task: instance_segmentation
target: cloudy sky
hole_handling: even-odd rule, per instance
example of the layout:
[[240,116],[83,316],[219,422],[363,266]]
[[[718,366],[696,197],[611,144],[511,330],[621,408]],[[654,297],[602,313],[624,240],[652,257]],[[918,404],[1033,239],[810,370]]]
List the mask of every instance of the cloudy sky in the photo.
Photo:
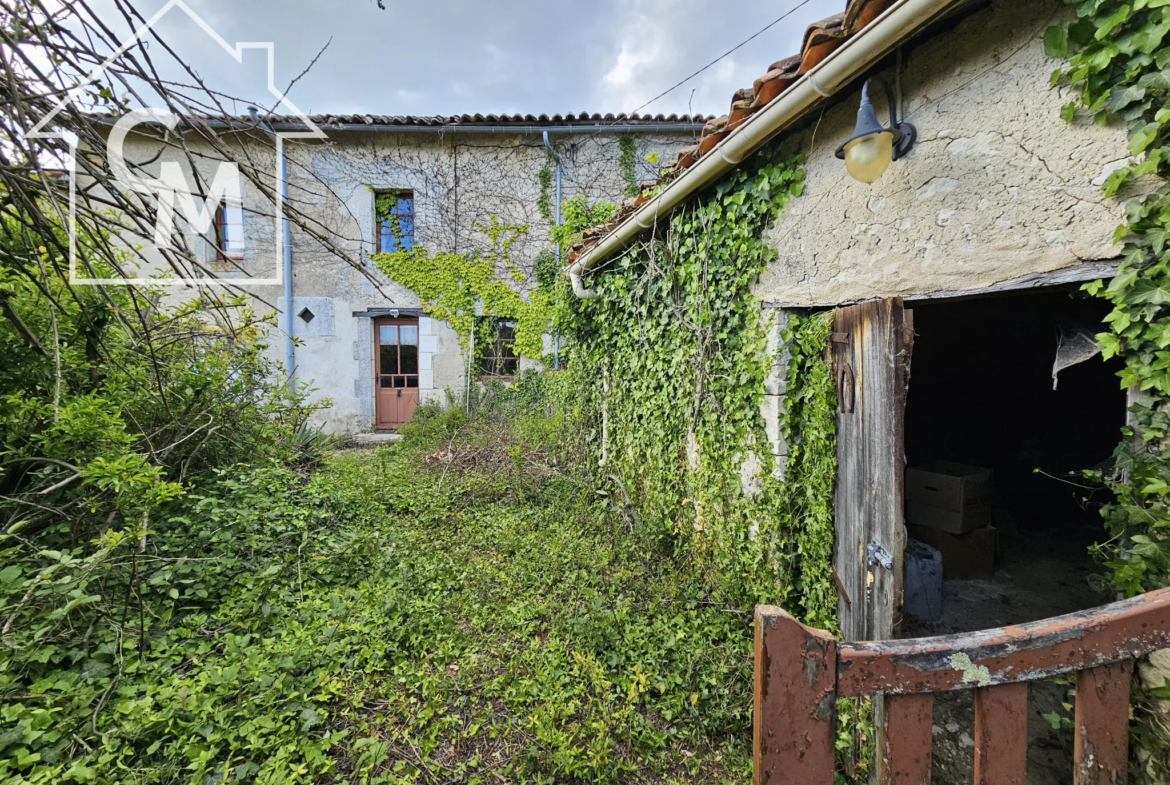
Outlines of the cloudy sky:
[[[696,0],[551,0],[384,0],[386,11],[371,0],[187,0],[189,6],[228,41],[274,41],[277,83],[282,89],[329,43],[317,63],[295,86],[289,96],[305,113],[352,113],[405,114],[629,112],[792,10],[787,18],[685,85],[647,107],[646,112],[726,113],[732,91],[751,84],[771,62],[797,52],[806,25],[842,10],[845,0]],[[158,28],[209,84],[232,95],[263,99],[266,66],[260,53],[250,53],[240,67],[177,9],[168,13]],[[135,4],[147,19],[164,5],[164,0],[140,0]]]

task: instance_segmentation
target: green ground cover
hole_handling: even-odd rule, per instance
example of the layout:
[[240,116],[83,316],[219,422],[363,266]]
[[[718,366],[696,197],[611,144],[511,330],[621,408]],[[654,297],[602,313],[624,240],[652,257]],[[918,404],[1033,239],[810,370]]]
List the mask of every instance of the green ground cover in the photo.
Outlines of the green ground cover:
[[[373,450],[343,450],[302,462],[275,461],[213,470],[154,513],[145,549],[122,542],[83,576],[68,565],[91,556],[95,545],[58,538],[56,546],[30,550],[8,537],[0,580],[0,621],[14,617],[0,659],[0,782],[223,782],[608,782],[747,781],[750,776],[750,615],[713,594],[688,563],[632,536],[621,506],[586,481],[572,417],[555,375],[531,376],[510,393],[492,396],[475,416],[424,407],[404,442]],[[53,582],[56,574],[69,575],[77,603],[20,604]]]

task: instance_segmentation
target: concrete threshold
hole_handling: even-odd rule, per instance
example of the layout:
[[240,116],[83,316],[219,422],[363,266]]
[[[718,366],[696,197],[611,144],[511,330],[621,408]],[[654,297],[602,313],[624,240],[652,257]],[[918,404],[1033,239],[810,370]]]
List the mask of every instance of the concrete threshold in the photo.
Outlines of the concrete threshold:
[[401,441],[403,437],[399,433],[385,432],[378,433],[366,433],[358,434],[353,437],[353,443],[359,446],[376,445]]

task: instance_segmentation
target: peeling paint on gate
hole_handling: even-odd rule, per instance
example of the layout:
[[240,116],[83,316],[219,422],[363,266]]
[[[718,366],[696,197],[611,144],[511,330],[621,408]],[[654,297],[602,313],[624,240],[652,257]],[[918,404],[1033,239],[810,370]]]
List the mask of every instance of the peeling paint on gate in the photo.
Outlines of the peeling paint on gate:
[[886,721],[882,729],[880,779],[884,783],[929,783],[933,692],[975,689],[975,782],[980,784],[1025,782],[1028,681],[1076,671],[1074,770],[1070,780],[1077,785],[1114,785],[1125,780],[1128,757],[1129,686],[1134,660],[1154,650],[1170,647],[1170,587],[1098,608],[1036,622],[955,635],[903,640],[837,642],[826,632],[809,628],[778,608],[764,605],[756,608],[754,748],[755,784],[786,782],[832,785],[834,772],[835,702],[837,698],[883,694]]

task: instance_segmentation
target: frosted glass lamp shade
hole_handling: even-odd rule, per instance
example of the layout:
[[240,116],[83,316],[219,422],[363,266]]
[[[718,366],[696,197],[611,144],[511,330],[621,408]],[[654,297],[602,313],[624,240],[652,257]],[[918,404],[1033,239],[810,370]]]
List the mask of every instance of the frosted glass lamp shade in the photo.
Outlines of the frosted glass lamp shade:
[[[890,126],[885,128],[878,120],[869,96],[870,79],[862,85],[861,100],[853,135],[835,151],[835,157],[844,160],[849,175],[860,182],[871,184],[883,175],[891,162],[900,158],[910,149],[916,139],[916,130],[911,123],[898,121],[895,103],[889,89],[885,87],[889,106]],[[884,82],[878,81],[884,87]]]
[[844,145],[844,157],[846,168],[850,176],[863,183],[871,184],[881,177],[892,161],[894,134],[887,130],[852,139]]

